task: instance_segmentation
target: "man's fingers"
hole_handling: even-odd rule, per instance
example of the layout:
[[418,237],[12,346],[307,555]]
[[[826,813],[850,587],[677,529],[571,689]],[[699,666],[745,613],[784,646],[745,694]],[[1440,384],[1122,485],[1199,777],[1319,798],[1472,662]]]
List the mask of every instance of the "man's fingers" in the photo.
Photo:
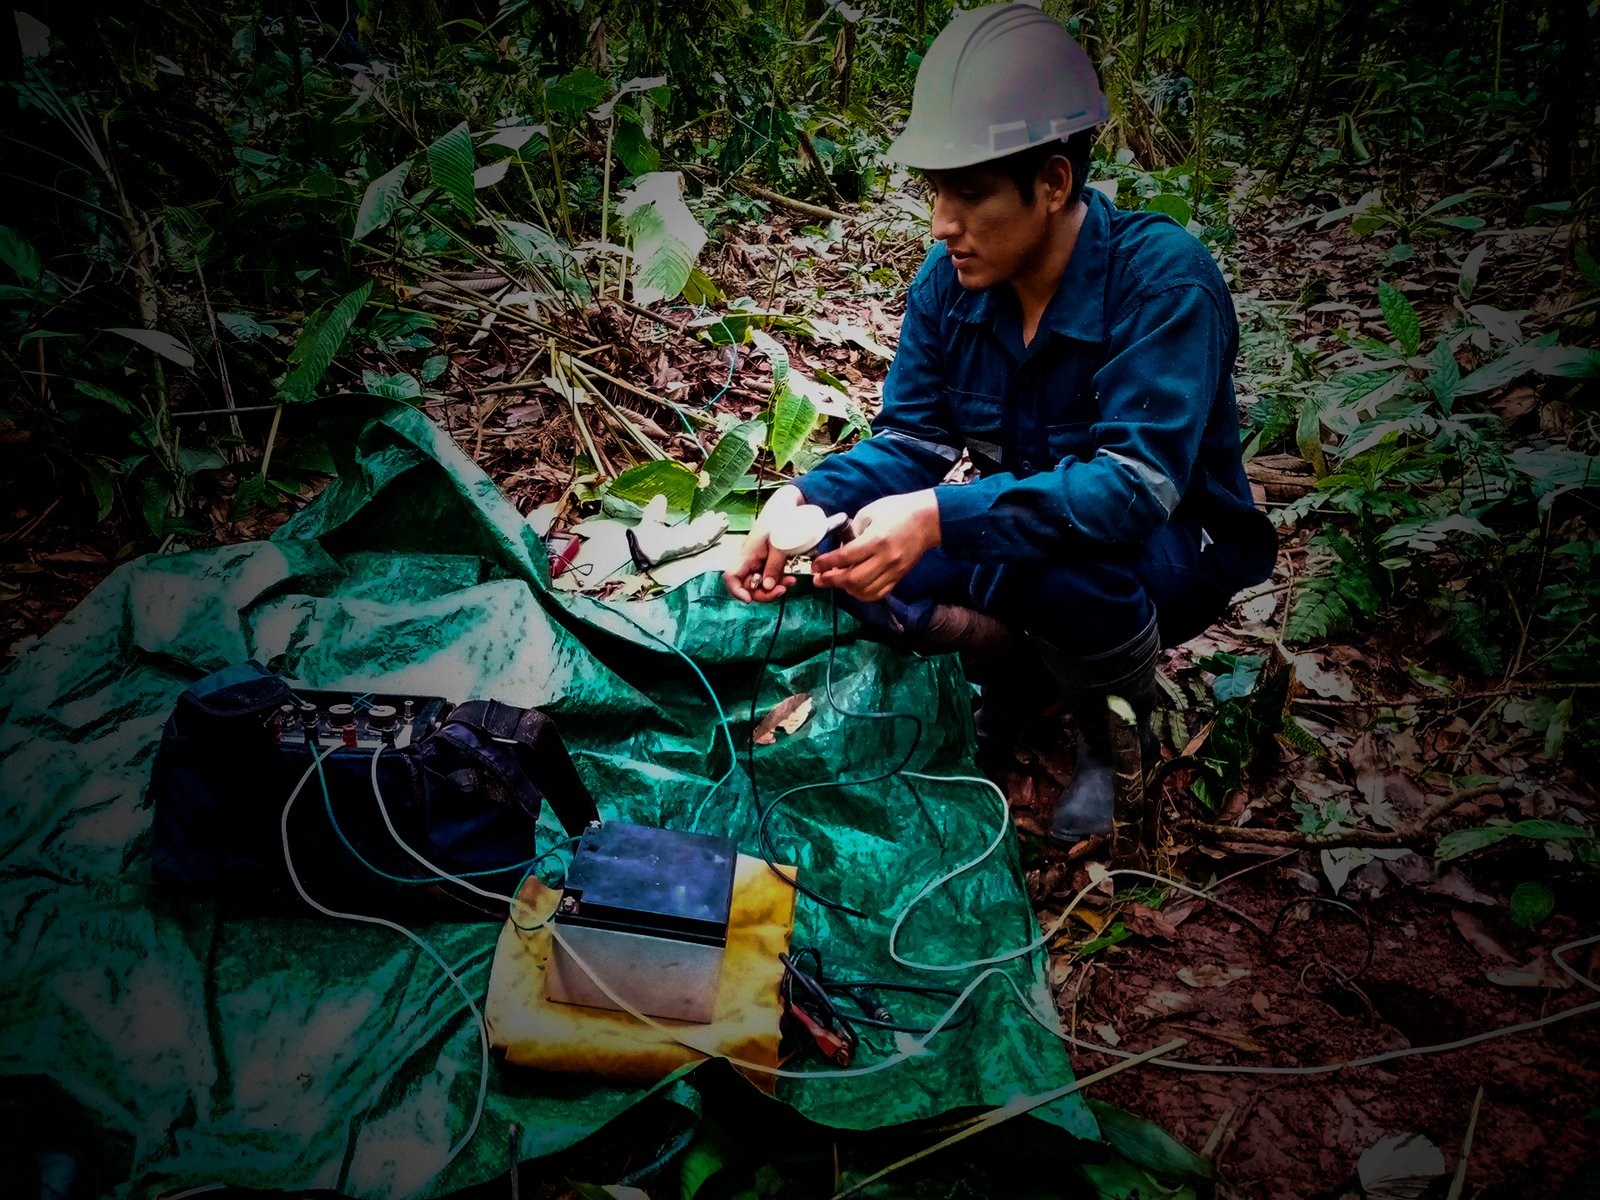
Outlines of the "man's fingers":
[[818,557],[814,562],[814,570],[824,572],[847,569],[867,560],[883,548],[881,544],[868,543],[856,540]]

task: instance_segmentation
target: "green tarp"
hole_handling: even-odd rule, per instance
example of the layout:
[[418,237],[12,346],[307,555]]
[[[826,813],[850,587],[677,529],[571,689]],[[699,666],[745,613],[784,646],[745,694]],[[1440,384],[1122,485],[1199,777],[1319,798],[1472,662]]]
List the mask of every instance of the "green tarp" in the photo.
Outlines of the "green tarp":
[[[750,697],[776,610],[736,605],[710,575],[653,601],[615,606],[552,592],[541,542],[497,489],[430,421],[410,408],[354,399],[328,440],[345,451],[338,480],[269,541],[141,559],[121,568],[0,677],[1,916],[6,938],[0,1112],[9,1154],[60,1144],[87,1154],[124,1195],[220,1180],[256,1187],[326,1187],[357,1196],[440,1194],[505,1175],[510,1126],[521,1126],[520,1158],[563,1152],[647,1098],[693,1116],[699,1079],[789,1119],[850,1131],[884,1127],[1045,1091],[1072,1078],[1066,1051],[996,978],[974,991],[972,1022],[933,1041],[929,1053],[857,1080],[782,1081],[772,1102],[715,1063],[646,1091],[492,1065],[483,1125],[461,1156],[440,1169],[472,1112],[479,1081],[479,1038],[459,995],[414,945],[387,930],[336,921],[245,919],[151,889],[146,786],[160,728],[181,689],[212,669],[251,657],[306,685],[492,697],[552,712],[604,816],[732,835],[753,854],[757,811],[745,765]],[[800,900],[795,943],[822,947],[832,972],[963,985],[978,973],[920,977],[894,965],[885,947],[891,920],[927,881],[983,849],[1000,819],[994,794],[966,785],[885,783],[802,792],[771,821],[780,856],[800,863],[813,885],[869,914],[863,922]],[[906,752],[912,723],[841,717],[822,695],[831,621],[823,599],[796,596],[763,685],[763,710],[794,691],[814,694],[815,710],[802,730],[756,752],[762,799],[796,783],[879,774]],[[924,729],[911,769],[956,774],[972,770],[967,686],[949,659],[917,659],[862,639],[845,621],[833,671],[842,707],[916,714]],[[1010,835],[995,854],[916,908],[899,947],[910,958],[960,963],[1022,945],[1037,933]],[[497,927],[486,922],[419,929],[482,999]],[[706,688],[686,663],[634,627],[618,610],[691,656],[722,700],[740,756],[731,774],[727,745]],[[1038,952],[1005,968],[1038,1011],[1051,1011]],[[1075,1096],[1046,1110],[1055,1129],[1093,1138],[1094,1119]],[[890,1035],[873,1035],[861,1063],[893,1051]]]

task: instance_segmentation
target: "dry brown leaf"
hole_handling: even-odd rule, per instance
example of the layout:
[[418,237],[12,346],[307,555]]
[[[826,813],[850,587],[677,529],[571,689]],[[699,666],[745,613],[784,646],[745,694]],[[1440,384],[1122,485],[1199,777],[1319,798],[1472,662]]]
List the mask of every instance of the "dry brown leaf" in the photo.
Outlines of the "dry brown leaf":
[[785,698],[766,713],[758,724],[752,739],[758,745],[768,745],[774,742],[777,730],[781,728],[786,733],[794,733],[809,717],[812,710],[812,701],[809,693],[798,693]]
[[1245,1053],[1265,1053],[1266,1049],[1261,1043],[1241,1032],[1228,1029],[1175,1024],[1170,1028],[1204,1039],[1215,1041]]
[[1251,974],[1250,969],[1245,967],[1224,967],[1214,964],[1197,964],[1180,968],[1176,973],[1181,981],[1194,988],[1222,987]]
[[1193,995],[1166,990],[1150,991],[1134,1010],[1141,1015],[1157,1019],[1174,1015],[1192,1010],[1196,1006]]
[[1121,917],[1126,927],[1136,934],[1145,937],[1155,937],[1174,941],[1177,937],[1176,928],[1164,914],[1145,905],[1136,903],[1127,906],[1121,913]]
[[1452,910],[1451,917],[1458,931],[1481,956],[1509,967],[1516,967],[1516,960],[1498,941],[1479,918],[1462,910]]

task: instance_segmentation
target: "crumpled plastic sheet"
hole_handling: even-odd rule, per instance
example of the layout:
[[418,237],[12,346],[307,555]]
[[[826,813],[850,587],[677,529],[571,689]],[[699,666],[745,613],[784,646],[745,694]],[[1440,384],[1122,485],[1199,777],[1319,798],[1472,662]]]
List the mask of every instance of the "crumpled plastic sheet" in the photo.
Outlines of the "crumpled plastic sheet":
[[[504,1175],[509,1125],[521,1125],[524,1160],[570,1148],[652,1092],[692,1097],[697,1072],[648,1090],[492,1066],[482,1128],[448,1169],[444,1159],[472,1113],[480,1069],[478,1036],[459,994],[412,944],[387,930],[338,921],[249,919],[151,889],[146,784],[161,726],[183,687],[221,665],[253,657],[311,688],[370,687],[541,706],[553,715],[605,817],[731,834],[753,854],[758,807],[746,768],[750,699],[777,610],[733,603],[710,575],[654,601],[620,606],[552,592],[542,544],[495,486],[436,426],[410,407],[351,399],[328,439],[342,454],[339,478],[269,541],[143,558],[122,567],[0,677],[0,910],[6,1014],[0,1042],[0,1121],[12,1154],[60,1144],[84,1153],[121,1195],[221,1180],[250,1187],[332,1188],[352,1196],[436,1195]],[[985,788],[892,781],[802,792],[772,817],[778,857],[799,863],[813,887],[869,914],[862,922],[801,899],[794,944],[819,946],[831,973],[964,986],[977,971],[935,976],[903,970],[886,953],[889,923],[926,881],[979,852],[997,828],[998,800]],[[1072,1078],[1067,1053],[998,978],[975,990],[971,1023],[934,1039],[928,1053],[862,1079],[780,1081],[777,1101],[750,1090],[749,1104],[785,1105],[825,1127],[870,1129],[1043,1092]],[[824,697],[831,620],[825,599],[794,596],[760,693],[762,712],[791,692],[811,692],[816,706],[806,725],[754,754],[762,802],[797,783],[877,775],[907,752],[912,723],[844,717]],[[917,714],[924,728],[910,768],[935,773],[972,773],[967,686],[950,659],[919,659],[866,640],[842,617],[832,687],[844,708]],[[1037,934],[1011,835],[991,858],[918,906],[899,946],[910,958],[957,963],[1019,946]],[[420,928],[482,1001],[497,926],[484,923]],[[689,665],[635,628],[623,613],[698,662],[723,703],[740,756],[732,768],[714,707]],[[1038,1011],[1051,1011],[1038,951],[1005,968]],[[1093,1118],[1075,1096],[1041,1111],[1059,1131],[1093,1139]],[[892,1035],[868,1035],[861,1064],[893,1051]],[[547,810],[542,837],[562,836]]]

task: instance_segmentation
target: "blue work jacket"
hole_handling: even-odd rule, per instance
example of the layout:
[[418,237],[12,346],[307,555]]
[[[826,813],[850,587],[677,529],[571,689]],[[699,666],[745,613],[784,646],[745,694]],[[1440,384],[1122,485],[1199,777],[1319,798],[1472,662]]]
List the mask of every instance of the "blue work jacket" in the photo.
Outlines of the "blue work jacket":
[[[1231,298],[1218,268],[1202,244],[1165,215],[1119,210],[1101,193],[1088,189],[1086,217],[1064,274],[1030,344],[1023,345],[1020,306],[1008,283],[973,292],[962,288],[942,243],[935,243],[909,290],[906,315],[871,437],[820,464],[796,482],[806,499],[830,512],[854,513],[873,499],[935,487],[944,551],[952,559],[974,562],[1063,562],[1107,548],[1142,545],[1169,520],[1192,522],[1221,553],[1226,575],[1237,588],[1269,576],[1277,544],[1271,525],[1255,507],[1242,466],[1240,428],[1232,377],[1239,335]],[[965,449],[980,476],[967,484],[942,483]]]

